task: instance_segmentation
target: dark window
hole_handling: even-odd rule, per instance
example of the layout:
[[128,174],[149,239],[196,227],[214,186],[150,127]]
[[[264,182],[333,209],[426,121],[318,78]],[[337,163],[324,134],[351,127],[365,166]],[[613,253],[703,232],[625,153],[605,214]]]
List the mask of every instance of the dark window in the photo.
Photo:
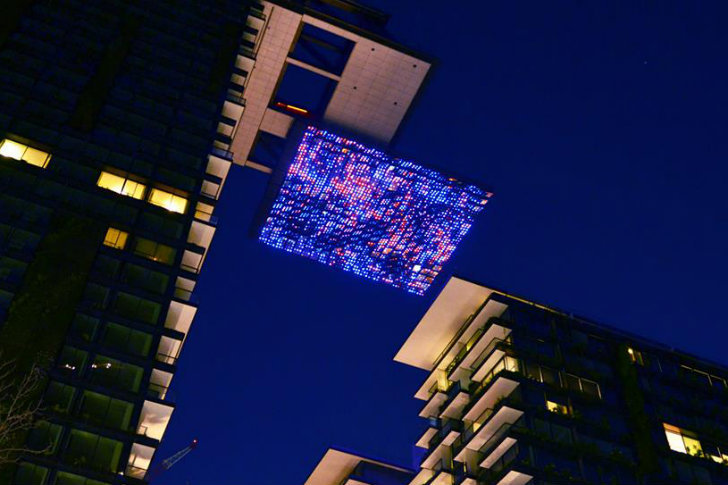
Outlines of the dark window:
[[80,412],[80,417],[92,423],[122,430],[128,430],[130,425],[133,408],[133,404],[120,400],[111,398],[107,396],[89,391],[85,391],[82,398]]
[[94,383],[104,386],[132,392],[138,392],[141,382],[143,373],[142,368],[102,356],[97,356],[92,365],[90,379]]
[[71,329],[71,335],[76,337],[85,341],[92,341],[95,337],[98,326],[99,320],[96,318],[81,314],[77,314],[74,319]]
[[23,463],[19,465],[15,478],[15,485],[44,485],[48,473],[48,469],[40,466],[27,463]]
[[169,281],[169,277],[162,273],[144,268],[129,263],[125,268],[122,280],[126,283],[154,293],[162,294],[166,291]]
[[36,425],[28,434],[27,443],[31,450],[38,452],[44,451],[44,452],[49,454],[55,452],[62,428],[59,425],[50,423],[46,421],[39,421]]
[[50,383],[46,392],[44,399],[44,403],[47,408],[55,412],[64,413],[68,411],[74,395],[75,388],[55,381]]
[[161,309],[159,304],[123,292],[119,292],[114,301],[112,308],[114,312],[123,317],[144,322],[152,325],[156,325]]
[[141,331],[131,329],[122,325],[112,323],[108,323],[102,340],[103,344],[116,350],[129,353],[140,356],[148,356],[151,347],[152,339],[151,335]]
[[87,352],[69,346],[65,346],[62,351],[58,361],[58,367],[67,374],[73,375],[77,375],[81,373],[86,362],[87,356]]
[[73,429],[70,434],[67,446],[63,453],[63,458],[66,463],[75,466],[89,467],[96,470],[115,473],[118,469],[122,448],[121,442],[79,430]]

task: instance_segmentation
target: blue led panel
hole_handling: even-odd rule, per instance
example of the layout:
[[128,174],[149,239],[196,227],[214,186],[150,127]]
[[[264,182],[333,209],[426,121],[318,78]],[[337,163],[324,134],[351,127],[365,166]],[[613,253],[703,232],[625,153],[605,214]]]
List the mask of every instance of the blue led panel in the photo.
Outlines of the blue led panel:
[[281,188],[261,232],[260,240],[269,245],[421,295],[426,291],[471,226],[475,215],[481,211],[491,194],[410,161],[391,157],[380,151],[310,125],[305,131]]

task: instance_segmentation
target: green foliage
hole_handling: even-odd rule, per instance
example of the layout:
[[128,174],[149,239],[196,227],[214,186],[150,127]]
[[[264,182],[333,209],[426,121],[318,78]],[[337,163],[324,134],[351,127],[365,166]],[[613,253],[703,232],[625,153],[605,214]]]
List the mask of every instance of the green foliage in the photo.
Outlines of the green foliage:
[[122,64],[126,57],[141,23],[139,18],[128,13],[123,22],[119,33],[106,48],[102,59],[95,73],[89,80],[79,97],[75,110],[69,122],[72,127],[82,131],[90,131],[94,126],[99,113],[105,101]]
[[[6,321],[0,329],[0,351],[2,359],[15,362],[15,379],[20,380],[35,368],[48,368],[62,347],[85,287],[88,274],[104,234],[104,226],[88,218],[57,212],[51,222],[49,230],[37,249],[34,259],[29,265],[20,288],[11,304]],[[46,378],[44,377],[27,397],[27,403],[37,403],[45,387]],[[13,437],[13,443],[4,443],[5,447],[21,447],[26,435],[22,433]],[[14,471],[6,467],[0,474],[0,483],[4,482]]]
[[75,313],[76,307],[83,293],[87,278],[97,250],[102,240],[104,227],[90,219],[58,212],[54,218],[48,233],[41,242],[34,257],[27,270],[22,284],[9,309],[7,319],[0,331],[0,349],[5,359],[15,360],[19,372],[26,372],[36,365],[44,369],[49,366],[59,351]]
[[616,370],[622,384],[622,389],[629,422],[632,430],[632,436],[636,448],[638,460],[637,468],[639,475],[646,476],[657,471],[658,467],[658,460],[656,450],[651,438],[651,431],[650,422],[645,410],[644,397],[639,384],[637,372],[629,357],[626,344],[622,344],[618,350],[616,360]]

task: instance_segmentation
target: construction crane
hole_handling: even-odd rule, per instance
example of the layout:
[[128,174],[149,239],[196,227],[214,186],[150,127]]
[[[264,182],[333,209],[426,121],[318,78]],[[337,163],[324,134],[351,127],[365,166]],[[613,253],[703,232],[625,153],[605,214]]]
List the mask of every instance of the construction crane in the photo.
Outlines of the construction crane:
[[157,477],[177,463],[188,454],[196,447],[198,443],[198,439],[193,439],[191,443],[188,446],[174,454],[164,460],[151,471],[148,476],[147,479],[151,481],[152,479]]

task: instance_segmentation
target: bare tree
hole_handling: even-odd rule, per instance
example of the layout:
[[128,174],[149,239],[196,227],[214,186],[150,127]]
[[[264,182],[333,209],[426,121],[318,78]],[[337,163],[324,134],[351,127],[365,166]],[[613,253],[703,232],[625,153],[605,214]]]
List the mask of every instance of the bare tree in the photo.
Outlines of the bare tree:
[[38,395],[45,378],[44,372],[40,368],[36,367],[24,374],[18,372],[15,360],[4,361],[0,353],[0,466],[17,462],[21,455],[30,453],[35,454],[43,453],[48,450],[34,450],[25,446],[24,439],[26,433],[33,429],[38,419],[41,408],[41,401]]

